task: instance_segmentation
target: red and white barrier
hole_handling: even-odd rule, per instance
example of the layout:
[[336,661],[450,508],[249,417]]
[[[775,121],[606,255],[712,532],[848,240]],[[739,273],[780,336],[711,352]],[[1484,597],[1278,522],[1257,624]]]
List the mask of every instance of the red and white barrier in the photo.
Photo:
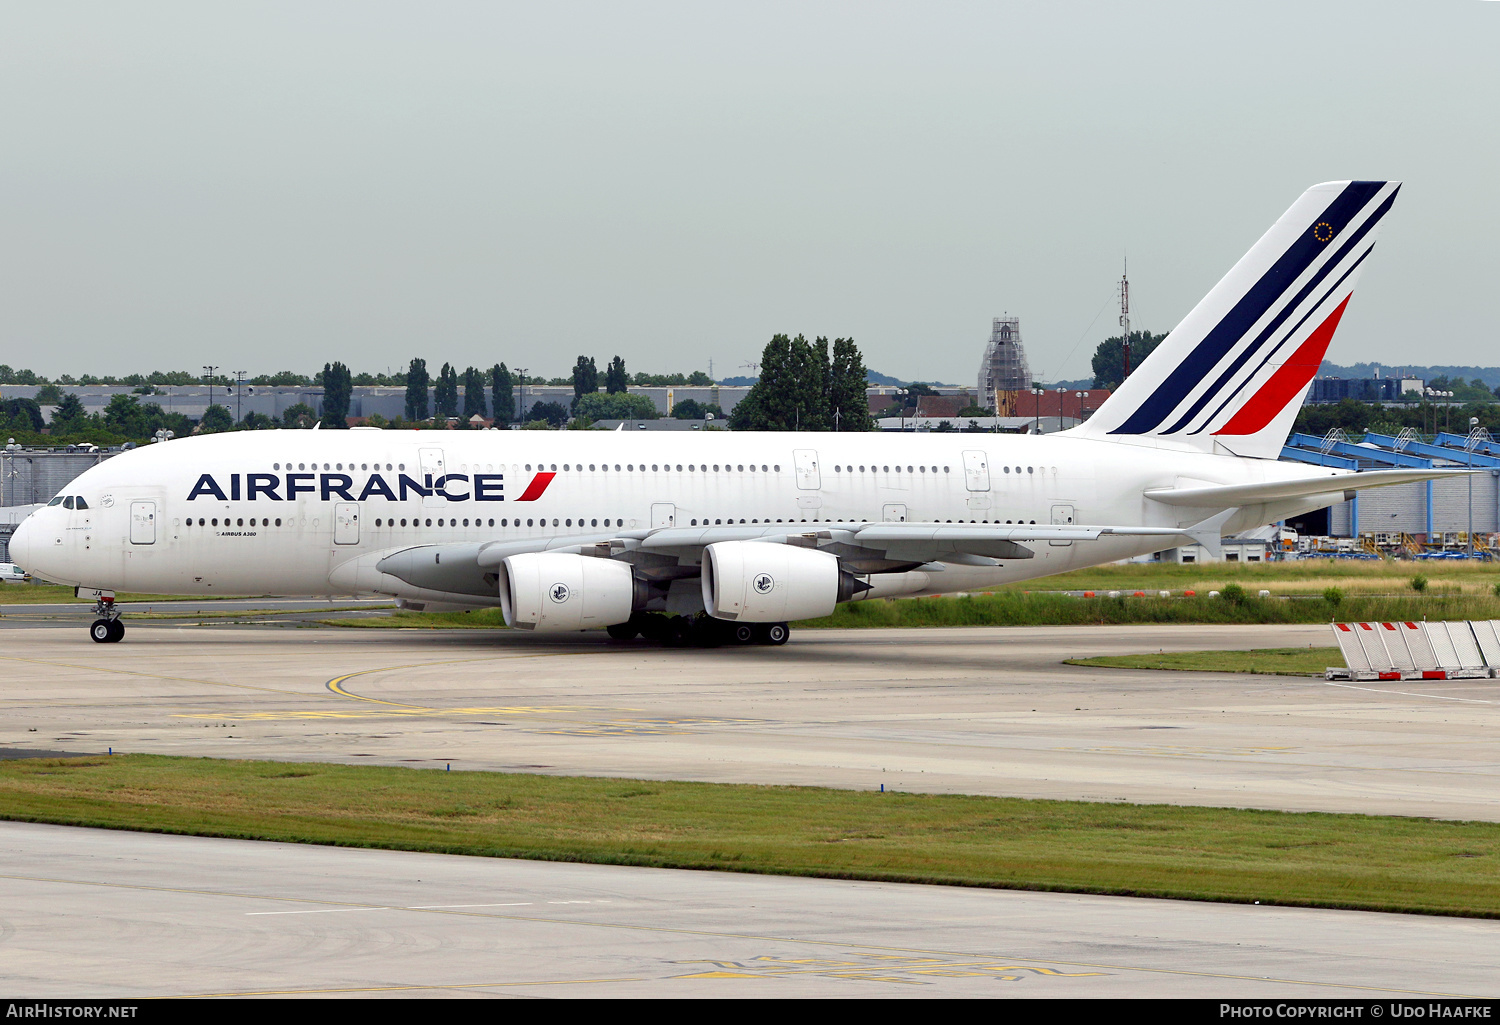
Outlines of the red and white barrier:
[[1500,621],[1452,622],[1402,622],[1333,623],[1333,633],[1346,662],[1346,668],[1330,667],[1325,673],[1326,679],[1378,680],[1437,680],[1494,678],[1500,666]]

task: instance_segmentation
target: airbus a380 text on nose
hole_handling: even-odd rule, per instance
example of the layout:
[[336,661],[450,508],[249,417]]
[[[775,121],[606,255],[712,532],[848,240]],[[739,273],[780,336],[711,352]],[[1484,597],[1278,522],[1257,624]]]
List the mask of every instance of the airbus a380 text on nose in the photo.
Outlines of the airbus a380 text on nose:
[[[1105,563],[1268,523],[1344,500],[1355,484],[1348,473],[1276,461],[1302,399],[1326,351],[1400,183],[1356,181],[1319,184],[1306,191],[1085,424],[1051,436],[953,434],[739,433],[630,435],[596,432],[266,431],[196,437],[129,452],[91,469],[17,528],[11,557],[36,575],[102,593],[93,639],[116,642],[124,635],[113,591],[183,594],[386,595],[429,607],[501,607],[510,626],[542,633],[607,627],[615,636],[700,634],[741,641],[785,642],[788,622],[828,614],[841,601],[975,589]],[[1394,470],[1358,474],[1360,488],[1432,478],[1444,471]]]

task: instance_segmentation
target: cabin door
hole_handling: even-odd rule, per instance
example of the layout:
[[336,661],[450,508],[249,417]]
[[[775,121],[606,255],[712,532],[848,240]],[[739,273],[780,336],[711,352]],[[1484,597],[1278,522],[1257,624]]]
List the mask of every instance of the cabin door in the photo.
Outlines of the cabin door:
[[794,458],[797,483],[797,487],[802,490],[817,490],[821,487],[817,453],[814,449],[794,450]]
[[421,447],[419,451],[420,473],[426,486],[433,489],[433,494],[423,498],[422,504],[424,508],[438,508],[446,506],[446,501],[436,491],[445,472],[444,451],[438,447]]
[[990,478],[987,463],[987,456],[985,452],[976,450],[965,450],[963,455],[966,489],[971,492],[986,492],[990,490]]
[[335,508],[334,544],[339,545],[354,545],[359,543],[359,503],[336,503]]
[[148,500],[144,501],[132,501],[130,507],[130,525],[129,540],[132,545],[150,545],[156,542],[156,502]]
[[[1052,508],[1051,522],[1055,525],[1073,525],[1075,521],[1075,510],[1071,504],[1054,504]],[[1048,543],[1053,546],[1063,547],[1072,545],[1072,541],[1052,541]]]

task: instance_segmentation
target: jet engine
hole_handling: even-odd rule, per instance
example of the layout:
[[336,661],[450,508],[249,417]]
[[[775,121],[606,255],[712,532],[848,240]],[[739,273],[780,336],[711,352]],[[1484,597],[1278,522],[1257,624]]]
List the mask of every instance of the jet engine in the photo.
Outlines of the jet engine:
[[640,587],[629,565],[602,558],[563,553],[529,553],[510,556],[501,563],[498,586],[505,621],[510,627],[542,633],[577,631],[614,625],[629,621]]
[[708,545],[704,550],[701,576],[704,606],[716,618],[749,622],[780,622],[814,618],[831,614],[837,603],[848,600],[864,587],[853,575],[841,569],[837,558],[832,554],[805,547],[777,543],[733,541]]

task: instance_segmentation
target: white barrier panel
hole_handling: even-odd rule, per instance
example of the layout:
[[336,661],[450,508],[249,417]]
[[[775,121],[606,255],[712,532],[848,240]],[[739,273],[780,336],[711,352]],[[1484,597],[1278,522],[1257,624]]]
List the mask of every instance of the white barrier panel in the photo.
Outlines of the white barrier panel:
[[1440,667],[1458,667],[1460,663],[1458,654],[1447,631],[1447,623],[1425,623],[1429,642],[1434,650],[1435,656]]
[[1404,624],[1385,622],[1379,624],[1381,631],[1380,635],[1390,658],[1389,666],[1398,670],[1413,670],[1418,668],[1406,644]]
[[1391,665],[1389,657],[1379,633],[1378,624],[1361,622],[1352,624],[1367,661],[1371,669],[1384,669]]
[[1403,629],[1408,648],[1412,655],[1415,668],[1421,670],[1431,670],[1440,668],[1428,636],[1425,623],[1420,624],[1405,622],[1400,625]]
[[1500,668],[1500,621],[1492,620],[1488,621],[1474,621],[1470,623],[1483,656],[1485,665],[1491,668]]
[[1486,664],[1470,624],[1466,622],[1448,622],[1443,624],[1447,629],[1458,656],[1458,666],[1462,668],[1483,668]]
[[1333,626],[1334,635],[1348,668],[1357,671],[1366,671],[1372,668],[1356,635],[1354,625],[1336,622]]

